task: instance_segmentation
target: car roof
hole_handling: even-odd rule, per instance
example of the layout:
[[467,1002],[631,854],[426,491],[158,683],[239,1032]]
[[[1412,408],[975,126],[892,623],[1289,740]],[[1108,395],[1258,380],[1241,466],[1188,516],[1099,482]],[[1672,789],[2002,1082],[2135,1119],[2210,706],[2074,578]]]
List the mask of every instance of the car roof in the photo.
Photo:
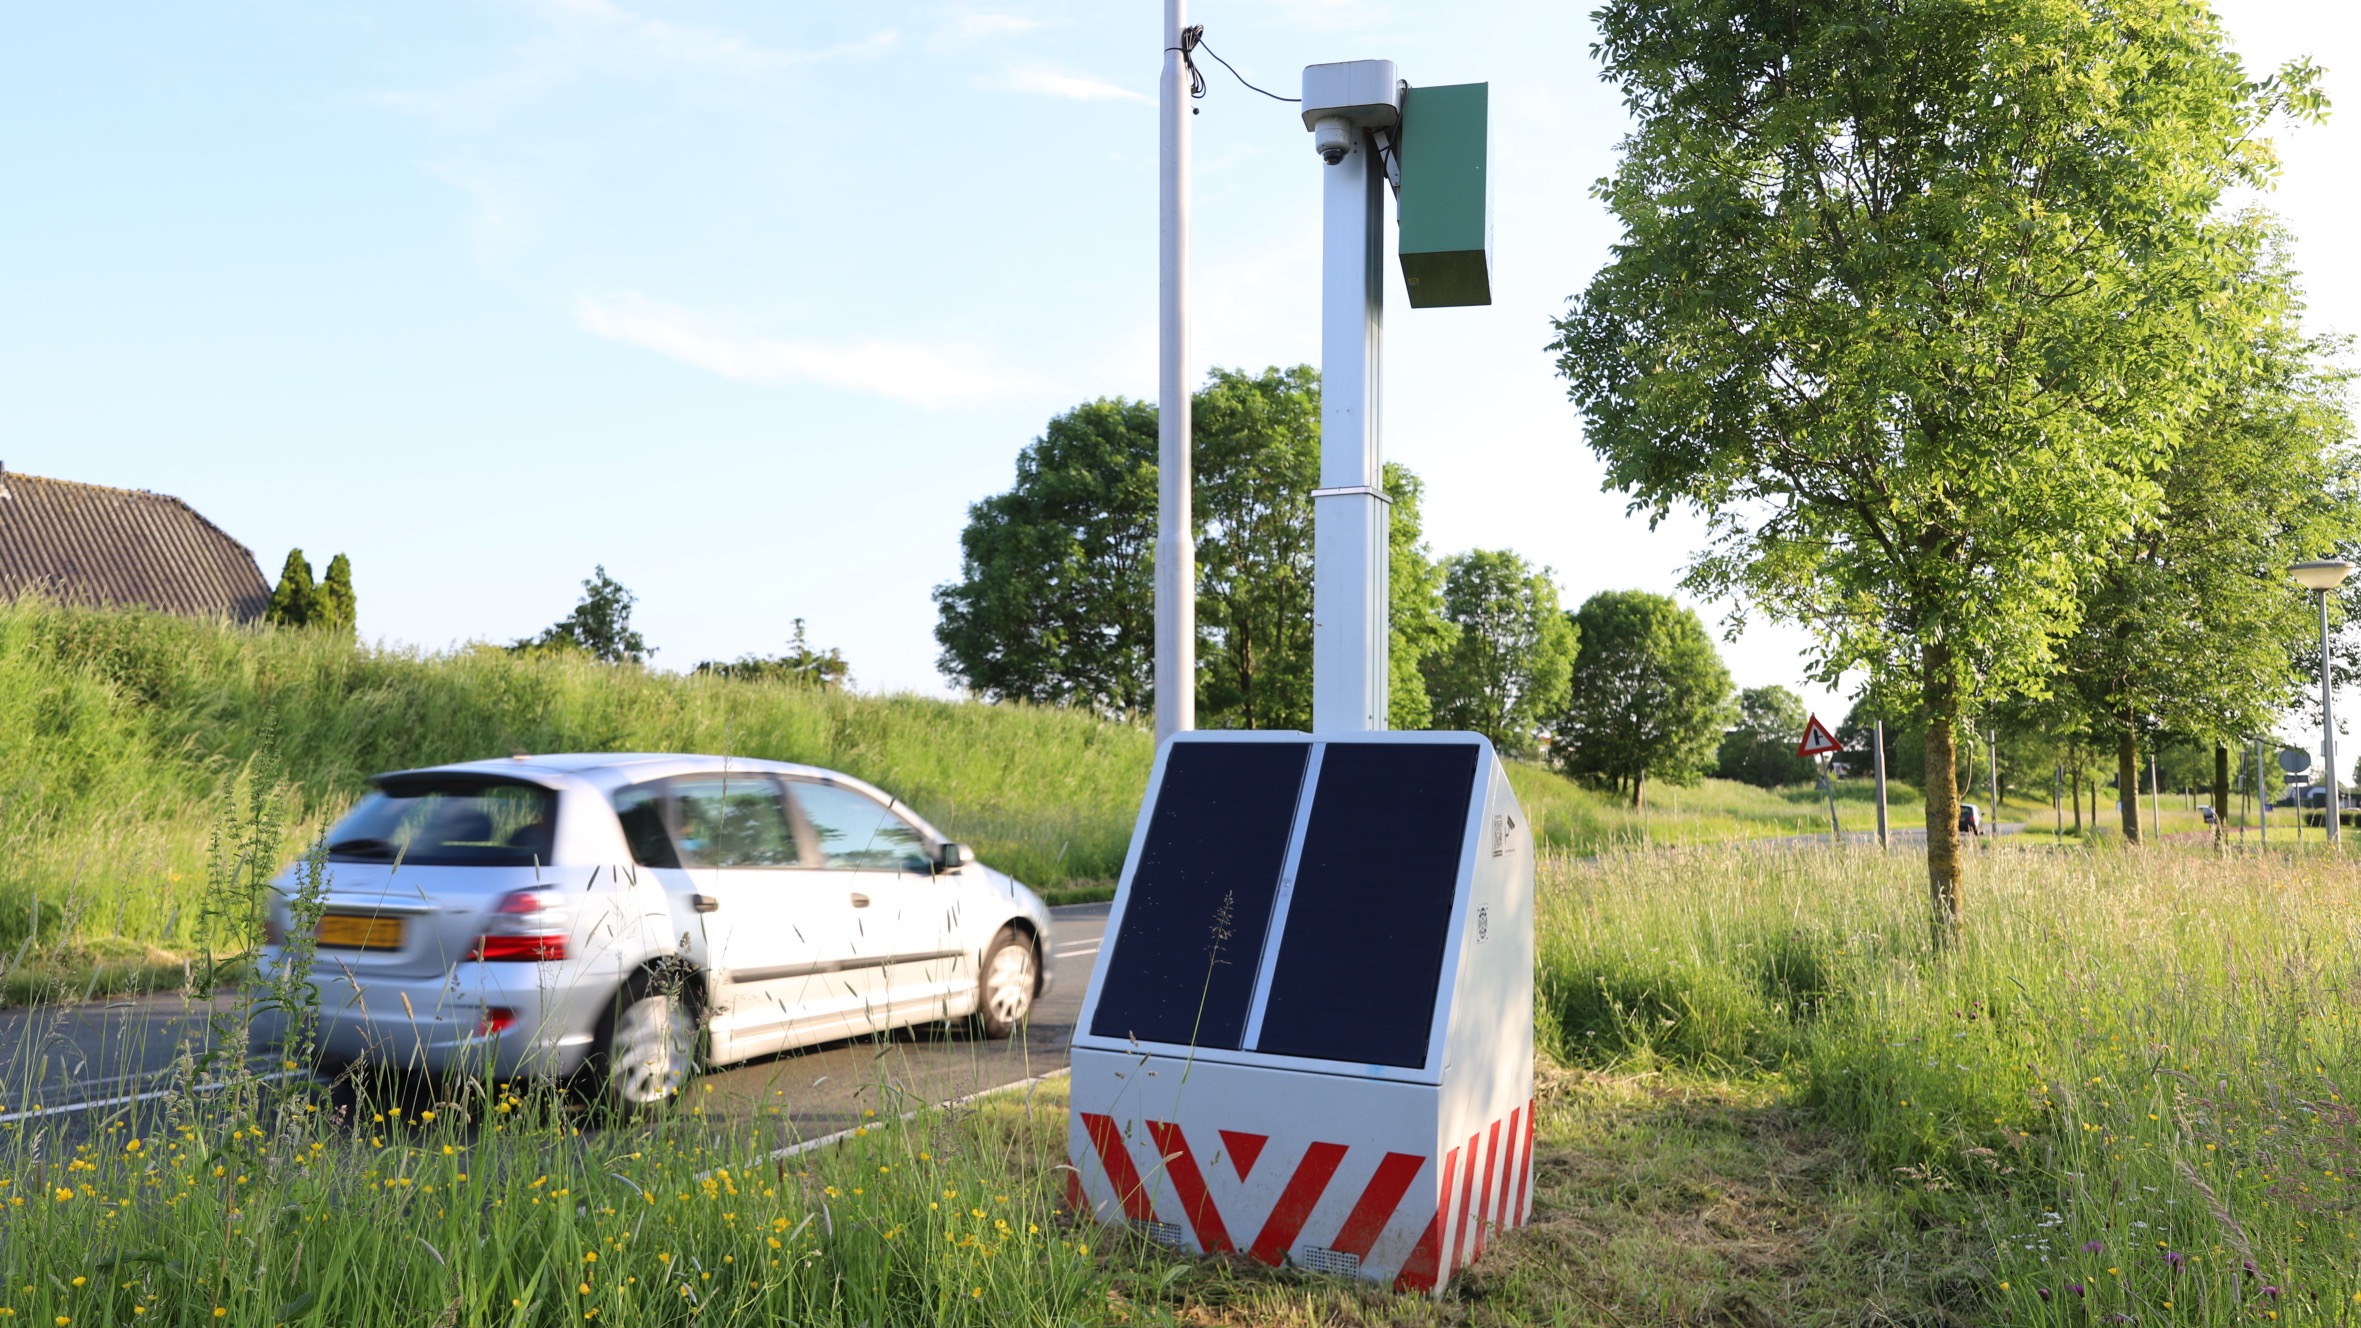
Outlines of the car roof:
[[690,774],[763,772],[841,784],[863,791],[911,818],[922,832],[938,840],[947,838],[897,796],[853,776],[822,767],[737,756],[654,753],[520,753],[514,756],[381,773],[373,782],[447,772],[497,776],[554,788],[585,784],[602,793],[654,779]]

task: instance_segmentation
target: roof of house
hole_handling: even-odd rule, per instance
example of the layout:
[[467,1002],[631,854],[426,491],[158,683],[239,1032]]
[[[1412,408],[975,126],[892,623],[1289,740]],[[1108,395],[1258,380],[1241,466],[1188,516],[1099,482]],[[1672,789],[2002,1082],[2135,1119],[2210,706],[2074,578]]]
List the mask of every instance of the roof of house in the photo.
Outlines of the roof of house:
[[180,615],[256,621],[268,605],[269,587],[249,550],[177,498],[147,491],[118,489],[0,471],[0,598],[36,593],[68,603],[101,606],[143,606]]

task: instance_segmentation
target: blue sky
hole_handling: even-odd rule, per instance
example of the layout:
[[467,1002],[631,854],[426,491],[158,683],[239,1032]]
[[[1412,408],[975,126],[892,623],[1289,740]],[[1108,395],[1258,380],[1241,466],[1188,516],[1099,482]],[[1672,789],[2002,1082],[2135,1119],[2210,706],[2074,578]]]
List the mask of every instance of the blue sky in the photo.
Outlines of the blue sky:
[[[929,588],[954,576],[965,505],[1009,484],[1014,456],[1059,409],[1098,395],[1154,395],[1157,4],[801,5],[659,0],[246,1],[209,5],[15,6],[1,50],[0,462],[19,471],[179,494],[252,547],[271,575],[289,546],[354,557],[366,636],[429,647],[526,635],[565,613],[595,562],[632,587],[663,667],[778,648],[796,617],[848,655],[864,688],[938,690]],[[1210,45],[1262,85],[1292,94],[1304,63],[1385,56],[1413,83],[1492,83],[1498,303],[1487,309],[1409,311],[1393,275],[1386,345],[1385,448],[1429,480],[1429,531],[1437,551],[1508,546],[1554,568],[1570,603],[1606,587],[1671,588],[1697,529],[1681,521],[1651,534],[1604,493],[1543,344],[1614,235],[1587,187],[1611,168],[1622,109],[1595,75],[1585,5],[1263,2],[1194,4]],[[1316,361],[1318,161],[1292,109],[1251,94],[1211,63],[1196,132],[1196,366]],[[2282,136],[2288,180],[2272,201],[2294,224],[2320,324],[2361,331],[2361,261],[2347,241],[2361,141],[2361,34],[2342,6],[2244,0],[2221,8],[2257,68],[2308,51],[2349,108],[2327,126]],[[1800,633],[1758,625],[1726,651],[1741,682],[1801,684]],[[1843,703],[1803,687],[1833,723]]]

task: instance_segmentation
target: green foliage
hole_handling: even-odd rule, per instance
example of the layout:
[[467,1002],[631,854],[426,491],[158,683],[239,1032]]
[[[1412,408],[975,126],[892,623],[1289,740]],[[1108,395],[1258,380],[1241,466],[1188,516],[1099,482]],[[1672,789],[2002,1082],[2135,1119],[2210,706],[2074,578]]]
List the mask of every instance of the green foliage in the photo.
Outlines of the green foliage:
[[2250,259],[2247,336],[2223,370],[2223,382],[2163,476],[2163,502],[2118,533],[2111,555],[2085,592],[2080,627],[2061,653],[2061,728],[2097,735],[2164,730],[2234,743],[2268,729],[2317,675],[2317,620],[2311,598],[2285,574],[2288,565],[2361,540],[2361,498],[2345,398],[2347,374],[2328,361],[2337,346],[2304,336],[2283,236],[2271,231]]
[[1310,729],[1312,704],[1313,491],[1319,478],[1320,396],[1317,371],[1301,366],[1254,376],[1216,368],[1192,400],[1195,514],[1197,521],[1198,723],[1207,728]]
[[[2113,558],[2118,537],[2157,511],[2177,448],[2201,425],[2271,300],[2249,281],[2256,220],[2216,213],[2225,189],[2265,183],[2274,165],[2260,130],[2276,111],[2317,112],[2314,82],[2300,68],[2271,83],[2249,82],[2205,6],[2173,0],[1915,6],[1848,0],[1802,9],[1765,0],[1614,0],[1598,12],[1598,54],[1634,117],[1617,172],[1599,188],[1625,233],[1559,329],[1560,365],[1610,483],[1656,517],[1685,506],[1707,517],[1711,542],[1692,567],[1690,587],[1711,597],[1732,593],[1814,630],[1827,676],[1859,666],[1926,706],[1929,765],[1949,769],[1953,731],[1973,695],[2042,687],[2058,643],[2078,626],[2085,575]],[[1929,869],[1939,926],[1956,919],[1958,864],[1952,790],[1937,779],[1928,799]]]
[[307,836],[351,802],[372,772],[528,751],[699,751],[796,761],[842,770],[892,791],[992,864],[1041,889],[1110,880],[1119,873],[1152,755],[1147,733],[1071,711],[855,694],[775,677],[749,681],[604,667],[580,652],[523,652],[484,648],[440,655],[354,646],[328,633],[242,630],[150,613],[80,610],[20,601],[0,606],[0,961],[13,964],[29,938],[34,956],[82,948],[108,937],[182,949],[195,940],[208,837],[223,780],[237,778],[273,730],[290,823]]
[[1514,552],[1476,550],[1443,560],[1444,615],[1454,628],[1453,640],[1423,661],[1436,727],[1481,732],[1506,754],[1519,755],[1534,750],[1542,726],[1565,706],[1578,635],[1559,605],[1557,590],[1546,568],[1538,571]]
[[1153,564],[1157,494],[1157,419],[1152,404],[1104,397],[1058,415],[1018,457],[1014,487],[973,504],[963,533],[960,580],[935,588],[942,673],[986,699],[1083,706],[1109,716],[1145,715],[1153,700]]
[[815,687],[842,689],[850,686],[849,665],[839,649],[817,650],[808,643],[804,618],[793,619],[793,631],[787,652],[773,657],[744,656],[733,662],[703,661],[693,671],[698,674],[745,680],[779,679]]
[[[1147,403],[1103,399],[1060,414],[1020,457],[1013,489],[970,506],[960,580],[936,588],[941,670],[982,697],[1086,706],[1118,718],[1146,715],[1153,703],[1154,551],[1158,496],[1157,412]],[[1312,490],[1318,485],[1320,392],[1316,370],[1300,366],[1252,374],[1216,368],[1192,399],[1198,644],[1197,721],[1206,728],[1308,728],[1312,720]],[[1418,667],[1450,634],[1437,609],[1440,579],[1421,541],[1418,480],[1407,469],[1388,464],[1385,485],[1394,502],[1390,548],[1393,604],[1391,708],[1395,727],[1425,727],[1428,704]]]
[[357,636],[357,598],[352,581],[351,563],[346,554],[339,553],[332,558],[324,577],[317,588],[315,597],[316,611],[313,624],[348,638]]
[[584,579],[584,597],[568,615],[534,637],[517,641],[508,649],[520,653],[580,653],[603,664],[641,664],[656,651],[630,623],[636,596],[606,573],[603,564],[596,567],[593,578]]
[[1706,629],[1694,613],[1668,597],[1641,591],[1606,591],[1593,596],[1572,616],[1578,641],[1568,703],[1556,720],[1550,759],[1562,769],[1617,790],[1627,790],[1635,806],[1640,803],[1649,777],[1675,785],[1693,783],[1711,767],[1722,731],[1731,718],[1731,677]]
[[304,627],[313,624],[319,612],[318,595],[311,566],[300,548],[290,550],[284,563],[281,575],[270,596],[264,616],[266,623],[283,627]]
[[1423,481],[1397,462],[1384,464],[1385,489],[1391,502],[1389,529],[1389,727],[1396,730],[1422,730],[1432,726],[1433,706],[1423,671],[1424,661],[1444,650],[1456,639],[1457,628],[1443,613],[1443,570],[1423,540]]
[[1796,751],[1809,716],[1802,699],[1787,688],[1775,685],[1746,689],[1740,693],[1735,725],[1724,734],[1717,750],[1714,773],[1719,777],[1769,788],[1802,783],[1813,779],[1817,770],[1813,762]]

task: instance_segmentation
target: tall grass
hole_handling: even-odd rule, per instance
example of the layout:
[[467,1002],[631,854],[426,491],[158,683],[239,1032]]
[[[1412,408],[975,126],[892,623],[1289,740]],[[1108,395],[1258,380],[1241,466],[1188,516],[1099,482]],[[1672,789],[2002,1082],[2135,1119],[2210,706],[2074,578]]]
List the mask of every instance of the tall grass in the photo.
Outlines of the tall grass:
[[[1625,849],[1776,837],[1826,835],[1830,828],[1827,796],[1809,787],[1767,789],[1727,780],[1706,779],[1693,786],[1650,785],[1642,807],[1634,808],[1623,798],[1582,786],[1538,765],[1510,764],[1510,780],[1540,842],[1551,848],[1586,854]],[[1875,831],[1875,785],[1863,779],[1839,782],[1836,791],[1841,829],[1848,834]],[[1923,805],[1916,790],[1894,783],[1889,790],[1889,821],[1897,829],[1923,826]]]
[[244,768],[271,729],[298,823],[314,826],[343,809],[375,771],[532,751],[699,751],[806,762],[842,770],[885,787],[993,864],[1039,887],[1117,875],[1150,761],[1148,733],[1072,711],[821,691],[790,683],[697,678],[481,648],[442,653],[356,647],[319,633],[240,629],[138,612],[86,611],[22,601],[0,606],[0,964],[66,944],[113,938],[178,948],[190,940],[211,812],[223,783]]
[[1987,851],[1970,868],[1966,945],[1944,956],[1929,949],[1921,859],[1912,854],[1698,851],[1552,863],[1540,899],[1539,1015],[1545,1042],[1573,1061],[1635,1068],[1668,1062],[1794,1080],[1799,1100],[1861,1141],[1866,1156],[1903,1184],[1956,1195],[1993,1238],[1986,1298],[2021,1322],[2223,1322],[2313,1317],[2343,1323],[2361,1309],[2361,1123],[2343,1090],[2361,1078],[2361,876],[2350,862],[2322,857],[2230,856],[2180,848],[2139,851]]

